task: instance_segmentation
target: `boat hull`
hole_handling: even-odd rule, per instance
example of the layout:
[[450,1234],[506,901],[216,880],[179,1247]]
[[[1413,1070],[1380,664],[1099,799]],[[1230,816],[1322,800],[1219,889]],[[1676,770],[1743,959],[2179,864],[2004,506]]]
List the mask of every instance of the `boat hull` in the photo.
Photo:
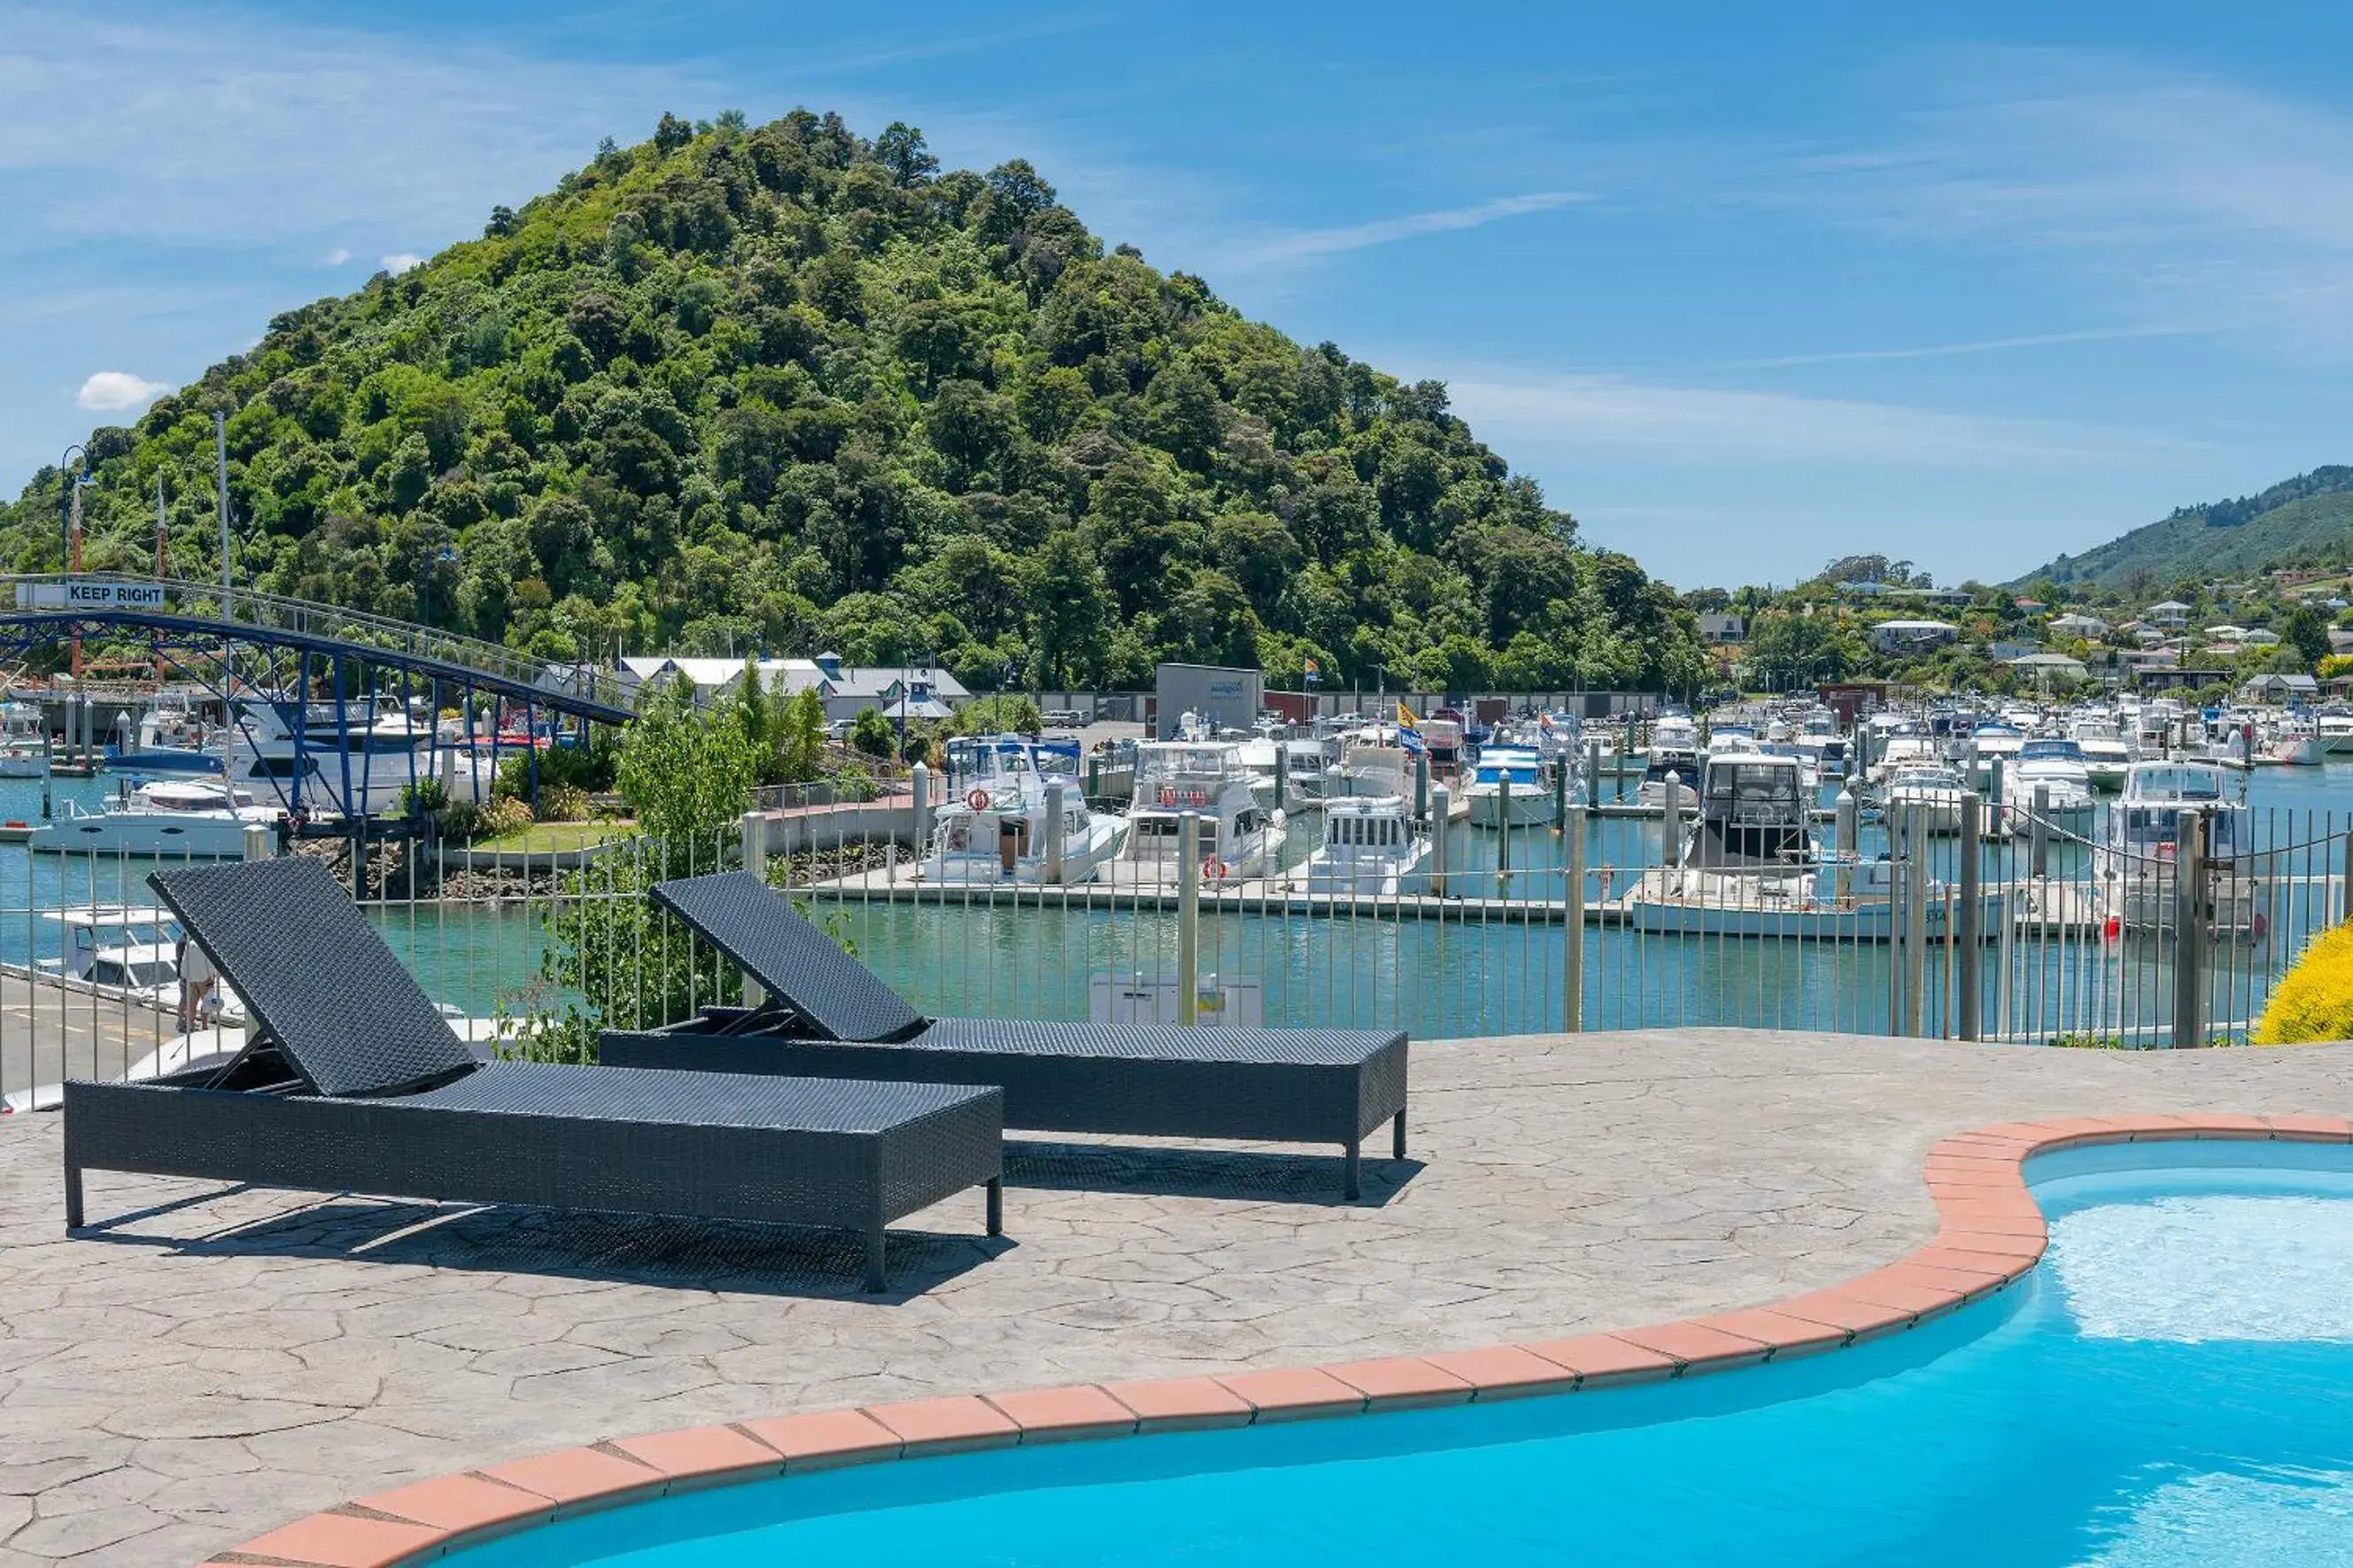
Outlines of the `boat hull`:
[[167,858],[242,858],[245,849],[246,819],[185,813],[100,813],[57,819],[35,828],[26,841],[34,852],[81,854],[111,854]]
[[1554,819],[1554,805],[1551,793],[1538,790],[1514,791],[1507,803],[1500,791],[1474,787],[1466,793],[1468,819],[1473,826],[1486,827],[1550,826]]

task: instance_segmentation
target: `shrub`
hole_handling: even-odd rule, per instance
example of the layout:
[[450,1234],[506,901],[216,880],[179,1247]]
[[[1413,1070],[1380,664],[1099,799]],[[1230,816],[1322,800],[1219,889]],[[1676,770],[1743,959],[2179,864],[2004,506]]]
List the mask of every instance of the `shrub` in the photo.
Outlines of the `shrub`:
[[438,777],[427,776],[403,787],[400,808],[403,816],[436,816],[445,811],[450,804],[450,796],[445,783]]
[[434,816],[440,835],[445,838],[467,841],[481,835],[482,808],[471,802],[450,802]]
[[2283,1045],[2353,1038],[2353,925],[2333,927],[2315,937],[2295,964],[2275,986],[2252,1038],[2255,1045]]
[[878,758],[888,758],[897,746],[896,731],[891,722],[877,710],[870,707],[860,710],[855,717],[849,737],[849,744],[855,751]]
[[541,822],[560,823],[586,821],[591,814],[587,793],[575,784],[566,783],[550,785],[543,783],[536,818]]
[[522,831],[533,823],[531,808],[522,801],[509,797],[498,797],[480,812],[478,828],[481,837],[493,838]]

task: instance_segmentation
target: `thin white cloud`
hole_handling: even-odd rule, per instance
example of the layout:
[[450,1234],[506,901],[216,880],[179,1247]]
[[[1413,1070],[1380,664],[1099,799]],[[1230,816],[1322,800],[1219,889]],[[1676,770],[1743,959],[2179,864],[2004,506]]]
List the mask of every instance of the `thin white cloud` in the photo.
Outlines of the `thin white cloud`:
[[329,252],[325,258],[325,265],[332,267],[339,267],[348,262],[352,253],[345,247],[338,247]]
[[402,252],[385,255],[380,259],[384,269],[396,276],[422,265],[424,258],[414,253]]
[[667,107],[689,114],[718,108],[723,94],[700,75],[669,65],[560,62],[398,36],[263,22],[217,9],[125,11],[0,0],[0,185],[8,193],[12,222],[0,230],[0,250],[126,237],[144,243],[251,245],[259,240],[354,247],[417,234],[469,234],[492,205],[545,189],[563,170],[585,164],[603,134],[633,140]]
[[2132,432],[2085,424],[1962,413],[1894,404],[1724,388],[1667,384],[1602,375],[1540,375],[1478,369],[1445,376],[1454,405],[1491,444],[1510,451],[1519,443],[1620,453],[1638,447],[1691,461],[1953,468],[1989,464],[2050,466],[2106,465],[2152,447],[2150,439]]
[[170,389],[166,384],[149,381],[132,374],[118,371],[102,371],[90,374],[81,384],[76,398],[78,405],[86,410],[112,412],[143,406]]
[[2343,284],[2353,265],[2353,117],[2333,108],[2259,92],[2219,78],[2157,68],[2117,57],[2054,50],[1968,50],[1936,91],[1944,106],[1915,113],[1883,148],[1804,160],[1768,184],[1779,198],[1901,237],[2002,247],[2033,258],[2110,308],[2272,331],[2305,353],[2353,351],[2353,295]]
[[1243,246],[1228,258],[1229,264],[1245,266],[1291,262],[1356,250],[1437,233],[1472,229],[1515,216],[1555,209],[1592,198],[1576,193],[1539,192],[1500,198],[1479,204],[1332,228],[1298,231]]
[[2210,335],[2226,330],[2219,326],[2149,325],[2016,335],[1947,343],[1783,355],[1729,363],[1727,369],[1755,369],[1952,357],[2045,347],[2160,338]]

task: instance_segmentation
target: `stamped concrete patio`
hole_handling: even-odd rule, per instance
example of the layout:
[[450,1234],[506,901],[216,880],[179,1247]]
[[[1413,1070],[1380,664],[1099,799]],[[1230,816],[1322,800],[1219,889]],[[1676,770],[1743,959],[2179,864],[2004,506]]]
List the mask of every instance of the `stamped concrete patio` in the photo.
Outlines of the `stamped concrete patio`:
[[1331,1158],[1260,1151],[1026,1144],[1013,1151],[1004,1242],[981,1238],[977,1194],[921,1216],[893,1238],[894,1296],[859,1296],[854,1244],[735,1227],[305,1196],[97,1173],[89,1192],[95,1233],[64,1237],[55,1118],[0,1121],[0,1563],[191,1563],[290,1518],[403,1480],[634,1432],[938,1393],[1301,1364],[1555,1336],[1765,1301],[1838,1281],[1897,1258],[1931,1231],[1921,1160],[1939,1136],[1991,1121],[2084,1113],[2202,1110],[2343,1114],[2353,1110],[2353,1046],[2131,1055],[1725,1030],[1416,1043],[1412,1165],[1368,1163],[1365,1203],[1339,1205]]

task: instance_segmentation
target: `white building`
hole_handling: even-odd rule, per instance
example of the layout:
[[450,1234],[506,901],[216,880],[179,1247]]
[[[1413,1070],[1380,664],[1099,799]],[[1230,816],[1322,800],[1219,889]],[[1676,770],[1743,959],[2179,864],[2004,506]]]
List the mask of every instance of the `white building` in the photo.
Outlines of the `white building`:
[[[903,697],[911,701],[911,716],[932,717],[970,700],[972,693],[944,668],[926,666],[850,667],[830,653],[809,658],[762,659],[758,663],[763,688],[790,695],[814,689],[818,692],[828,719],[850,719],[866,708],[892,711]],[[681,675],[692,683],[699,696],[709,698],[739,682],[749,661],[743,658],[708,658],[669,656],[629,656],[621,660],[624,683],[634,689],[649,680]]]
[[1952,624],[1931,620],[1888,620],[1865,627],[1864,636],[1881,652],[1916,651],[1946,645],[1958,639],[1959,628]]
[[2049,629],[2053,635],[2064,637],[2080,637],[2087,640],[2105,637],[2109,629],[2108,623],[2096,616],[2076,612],[2070,612],[2052,618],[2049,623]]

